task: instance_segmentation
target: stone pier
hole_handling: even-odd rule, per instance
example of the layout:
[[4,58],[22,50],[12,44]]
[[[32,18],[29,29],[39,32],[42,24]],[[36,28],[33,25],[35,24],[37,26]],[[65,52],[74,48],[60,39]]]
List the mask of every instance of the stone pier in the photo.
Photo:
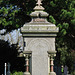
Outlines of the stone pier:
[[[31,57],[31,59],[29,63],[30,63],[30,67],[26,66],[26,72],[25,71],[24,75],[49,75],[49,74],[51,75],[55,75],[55,72],[53,70],[53,64],[54,66],[53,61],[53,55],[54,57],[56,53],[55,46],[55,37],[57,36],[56,34],[58,33],[58,29],[60,28],[56,27],[56,25],[49,22],[48,22],[46,18],[49,14],[47,12],[43,11],[45,9],[40,5],[42,5],[41,0],[37,0],[37,1],[36,5],[34,9],[35,11],[30,14],[30,15],[32,18],[31,22],[24,24],[22,28],[21,26],[21,32],[23,37],[24,43],[24,49],[23,53],[25,54],[25,52],[30,52],[30,51],[32,52]],[[29,60],[27,56],[26,61],[26,62],[28,66],[28,62]],[[30,73],[28,69],[28,68],[30,68]],[[29,73],[27,74],[26,73],[27,71]],[[50,58],[49,56],[50,54]],[[50,72],[49,70],[50,68]]]

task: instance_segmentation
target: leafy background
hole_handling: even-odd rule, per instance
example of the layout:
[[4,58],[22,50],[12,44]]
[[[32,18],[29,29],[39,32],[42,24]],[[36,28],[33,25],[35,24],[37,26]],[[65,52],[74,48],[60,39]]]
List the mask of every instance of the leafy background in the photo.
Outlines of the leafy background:
[[[58,64],[62,65],[66,65],[68,66],[70,70],[72,70],[75,59],[75,54],[74,56],[75,50],[75,0],[43,0],[42,4],[45,9],[46,12],[49,13],[49,17],[47,18],[49,22],[56,24],[57,27],[59,27],[59,33],[57,34],[56,41],[56,45],[57,55],[55,59],[55,61],[57,61],[56,65],[57,64],[58,66]],[[22,27],[23,25],[24,24],[30,21],[31,21],[31,17],[29,15],[33,10],[34,6],[35,8],[36,1],[34,0],[0,0],[0,29],[6,29],[7,31],[8,32],[15,29]]]

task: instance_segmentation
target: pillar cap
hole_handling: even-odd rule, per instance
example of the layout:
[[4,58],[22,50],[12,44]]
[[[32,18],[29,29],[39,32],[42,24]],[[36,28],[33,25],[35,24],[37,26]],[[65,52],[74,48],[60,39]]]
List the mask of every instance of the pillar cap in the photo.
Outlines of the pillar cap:
[[50,50],[52,51],[46,51],[50,54],[56,54],[57,51],[56,51]]
[[43,7],[41,1],[43,0],[37,0],[36,6],[34,8],[34,12],[33,12],[29,15],[32,17],[39,17],[39,16],[43,17],[47,17],[49,14],[46,12],[42,10],[46,9]]

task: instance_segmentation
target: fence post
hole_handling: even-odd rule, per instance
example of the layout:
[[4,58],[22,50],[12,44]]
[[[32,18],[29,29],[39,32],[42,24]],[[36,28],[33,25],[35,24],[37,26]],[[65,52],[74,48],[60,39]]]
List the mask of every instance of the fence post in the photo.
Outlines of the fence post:
[[4,69],[4,75],[6,75],[6,70],[7,64],[5,62]]
[[11,71],[10,73],[10,63],[8,61],[8,65],[6,66],[8,66],[8,70],[7,75],[10,75]]

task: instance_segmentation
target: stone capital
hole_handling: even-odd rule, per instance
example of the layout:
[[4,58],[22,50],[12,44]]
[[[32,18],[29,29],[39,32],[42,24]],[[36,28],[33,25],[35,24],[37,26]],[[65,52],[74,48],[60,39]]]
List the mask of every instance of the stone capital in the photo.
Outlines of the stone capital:
[[23,54],[24,57],[29,58],[31,55],[32,51],[24,51]]
[[55,57],[56,55],[56,51],[46,51],[48,52],[48,56],[51,58]]

